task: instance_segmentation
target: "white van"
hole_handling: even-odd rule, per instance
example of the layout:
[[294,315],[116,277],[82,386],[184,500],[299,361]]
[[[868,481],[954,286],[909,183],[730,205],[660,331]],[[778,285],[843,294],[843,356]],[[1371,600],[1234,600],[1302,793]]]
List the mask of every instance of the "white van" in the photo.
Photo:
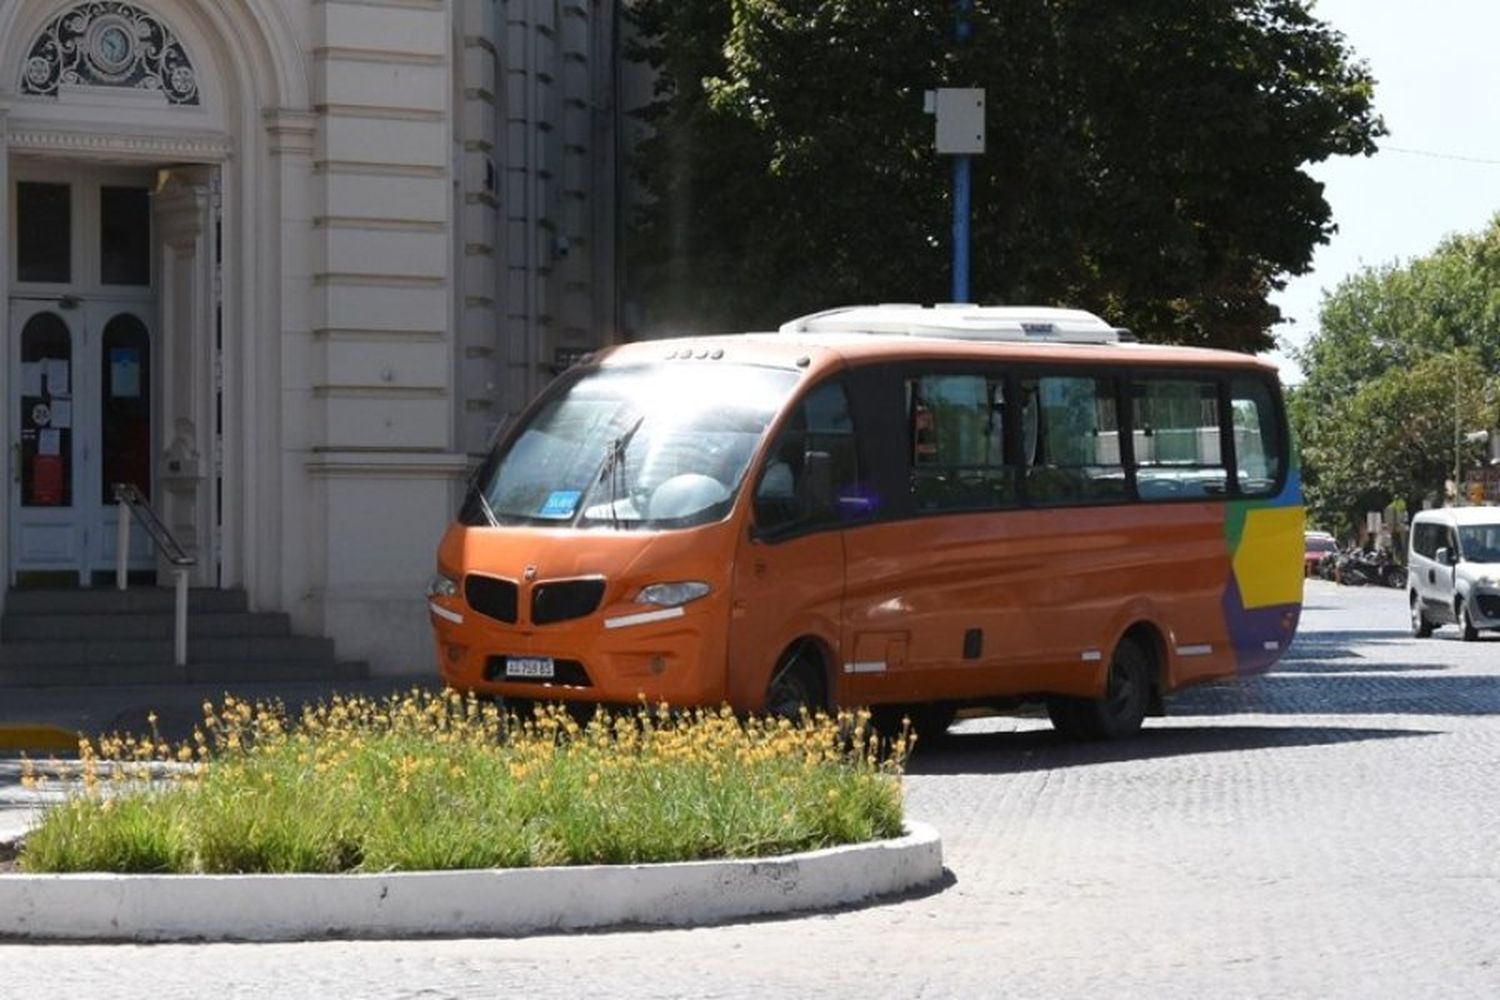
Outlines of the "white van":
[[1418,637],[1428,637],[1434,628],[1449,623],[1459,625],[1464,641],[1476,640],[1479,629],[1500,629],[1500,507],[1465,507],[1428,510],[1416,514],[1411,527],[1408,566],[1408,583],[1412,633]]

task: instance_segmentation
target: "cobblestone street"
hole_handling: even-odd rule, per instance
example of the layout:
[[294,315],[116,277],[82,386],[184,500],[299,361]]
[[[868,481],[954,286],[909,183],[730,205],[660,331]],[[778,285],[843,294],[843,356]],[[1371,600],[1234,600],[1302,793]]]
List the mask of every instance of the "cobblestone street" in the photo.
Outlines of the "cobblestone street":
[[1086,997],[1474,997],[1500,994],[1500,849],[1500,636],[1463,644],[1451,627],[1424,641],[1408,637],[1403,592],[1312,582],[1294,654],[1268,677],[1187,693],[1137,740],[1106,746],[1064,743],[1040,720],[1003,718],[963,722],[947,742],[917,755],[909,782],[910,813],[940,829],[951,882],[927,895],[855,911],[682,931],[625,932],[499,940],[175,946],[0,946],[0,997],[339,997]]

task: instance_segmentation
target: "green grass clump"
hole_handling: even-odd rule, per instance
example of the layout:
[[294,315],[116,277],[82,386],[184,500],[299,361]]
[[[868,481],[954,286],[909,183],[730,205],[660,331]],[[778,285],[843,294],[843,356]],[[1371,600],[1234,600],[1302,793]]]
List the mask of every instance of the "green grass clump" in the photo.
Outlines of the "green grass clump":
[[189,742],[175,746],[154,737],[113,737],[81,743],[75,789],[25,840],[20,858],[22,870],[199,873],[391,871],[647,862],[766,856],[895,836],[903,829],[901,775],[906,753],[904,738],[879,755],[863,714],[801,720],[739,719],[730,711],[599,713],[582,726],[559,707],[542,709],[526,719],[506,718],[493,705],[458,695],[415,693],[390,699],[337,698],[290,719],[280,705],[227,700],[220,709],[205,703],[205,721]]

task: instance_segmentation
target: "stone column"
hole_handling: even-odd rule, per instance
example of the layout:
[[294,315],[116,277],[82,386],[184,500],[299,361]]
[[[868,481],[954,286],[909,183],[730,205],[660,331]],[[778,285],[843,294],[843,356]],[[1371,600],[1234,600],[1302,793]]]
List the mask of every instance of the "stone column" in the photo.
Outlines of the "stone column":
[[178,541],[199,560],[191,579],[196,586],[214,585],[212,458],[214,418],[213,209],[210,166],[165,170],[152,202],[158,242],[160,287],[160,407],[158,481],[161,488],[161,516]]
[[6,402],[0,408],[0,438],[3,442],[7,482],[0,492],[0,565],[5,571],[5,587],[0,587],[0,594],[4,593],[10,581],[10,508],[12,492],[8,477],[20,471],[13,466],[18,460],[12,446],[16,440],[12,426],[14,402],[9,392],[11,347],[9,298],[12,270],[10,255],[12,223],[10,216],[11,197],[9,183],[8,105],[0,101],[0,289],[5,290],[0,306],[0,384],[6,387],[3,397]]

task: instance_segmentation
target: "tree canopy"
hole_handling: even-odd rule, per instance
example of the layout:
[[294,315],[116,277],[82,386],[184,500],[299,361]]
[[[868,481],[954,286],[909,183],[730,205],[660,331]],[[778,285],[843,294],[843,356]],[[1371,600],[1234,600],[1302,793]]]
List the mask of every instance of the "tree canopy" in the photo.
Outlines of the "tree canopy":
[[634,0],[632,54],[656,72],[656,99],[643,114],[652,131],[633,160],[646,203],[629,236],[630,284],[651,329],[685,325],[698,330],[761,328],[803,312],[859,301],[943,301],[951,284],[951,162],[933,151],[934,121],[923,110],[923,92],[943,85],[986,88],[988,152],[974,159],[971,288],[976,302],[1072,305],[1092,309],[1150,339],[1252,350],[1269,349],[1278,312],[1267,296],[1309,266],[1312,252],[1334,229],[1322,188],[1303,167],[1335,155],[1370,154],[1383,128],[1372,107],[1373,80],[1339,33],[1312,15],[1309,0],[974,0],[969,39],[955,41],[956,0],[873,3],[868,0]]
[[1297,355],[1307,379],[1294,395],[1292,411],[1299,438],[1303,443],[1308,501],[1318,519],[1333,525],[1350,523],[1351,517],[1402,499],[1414,510],[1426,496],[1441,496],[1456,459],[1466,468],[1480,457],[1484,446],[1463,441],[1467,433],[1500,427],[1500,220],[1499,215],[1481,232],[1450,237],[1431,254],[1404,264],[1369,268],[1347,279],[1324,298],[1319,329]]

